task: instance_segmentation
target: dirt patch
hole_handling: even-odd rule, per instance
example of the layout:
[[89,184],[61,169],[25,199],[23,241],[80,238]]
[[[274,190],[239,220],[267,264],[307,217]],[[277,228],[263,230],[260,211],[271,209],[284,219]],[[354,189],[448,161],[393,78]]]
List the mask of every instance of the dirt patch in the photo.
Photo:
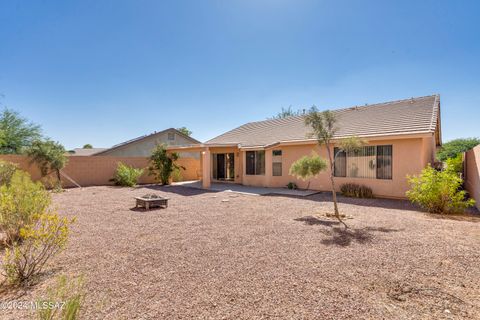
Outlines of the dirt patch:
[[[84,314],[85,319],[171,319],[190,318],[213,319],[256,319],[269,318],[312,319],[480,319],[480,223],[432,218],[403,201],[340,198],[340,211],[353,219],[345,220],[349,227],[346,231],[336,220],[319,218],[315,213],[331,211],[332,207],[329,194],[318,194],[304,198],[276,196],[254,196],[209,192],[181,187],[143,187],[139,188],[91,187],[53,195],[62,215],[77,216],[68,248],[55,259],[55,269],[50,268],[39,284],[20,296],[2,292],[1,300],[34,301],[59,274],[85,275],[88,292]],[[148,211],[132,211],[135,196],[153,193],[170,198],[168,208]],[[28,311],[0,310],[0,319],[22,319],[31,316]]]

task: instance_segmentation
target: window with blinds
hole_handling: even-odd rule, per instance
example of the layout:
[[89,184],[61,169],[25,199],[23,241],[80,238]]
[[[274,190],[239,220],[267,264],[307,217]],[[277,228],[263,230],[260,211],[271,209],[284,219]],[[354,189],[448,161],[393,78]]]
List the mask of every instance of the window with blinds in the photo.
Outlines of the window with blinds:
[[392,179],[392,145],[383,145],[381,146],[365,146],[359,150],[346,152],[342,151],[338,148],[334,148],[334,152],[336,156],[334,166],[334,177],[348,177],[374,179]]
[[282,150],[273,150],[272,153],[272,176],[282,176]]
[[263,151],[247,151],[246,154],[246,174],[249,175],[264,175],[265,173],[265,151],[261,150]]

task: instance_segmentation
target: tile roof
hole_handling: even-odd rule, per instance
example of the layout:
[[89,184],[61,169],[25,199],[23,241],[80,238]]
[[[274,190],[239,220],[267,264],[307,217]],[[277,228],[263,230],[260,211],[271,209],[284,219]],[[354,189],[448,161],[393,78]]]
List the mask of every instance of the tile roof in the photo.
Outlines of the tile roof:
[[[332,110],[336,114],[338,131],[334,137],[338,138],[352,136],[361,137],[435,132],[440,112],[440,98],[438,94],[430,96],[420,97],[383,103]],[[274,119],[248,123],[207,141],[205,145],[226,145],[237,144],[241,147],[263,147],[282,142],[307,140],[311,129],[304,124],[303,115],[278,119]]]
[[192,142],[192,144],[200,144],[201,142],[185,134],[174,128],[170,128],[162,131],[151,133],[153,134],[144,135],[112,146],[111,148],[105,149],[97,153],[99,155],[110,152],[110,151],[115,150],[124,146],[138,142],[150,137],[155,136],[159,136],[168,132],[173,132],[179,135]]
[[90,156],[108,149],[106,148],[75,148],[70,154],[70,155],[77,156]]

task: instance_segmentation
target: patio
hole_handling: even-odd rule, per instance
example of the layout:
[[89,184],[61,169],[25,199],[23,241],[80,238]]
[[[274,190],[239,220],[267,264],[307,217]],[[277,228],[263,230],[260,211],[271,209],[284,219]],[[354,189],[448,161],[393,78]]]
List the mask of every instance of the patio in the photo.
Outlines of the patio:
[[[272,194],[293,196],[302,197],[310,196],[314,194],[318,193],[318,191],[310,190],[296,190],[285,188],[269,188],[248,186],[232,183],[225,183],[213,182],[208,190],[220,192],[231,192],[248,195],[268,195]],[[182,182],[177,182],[173,183],[173,186],[179,186],[192,188],[199,189],[203,189],[201,181],[184,181]]]

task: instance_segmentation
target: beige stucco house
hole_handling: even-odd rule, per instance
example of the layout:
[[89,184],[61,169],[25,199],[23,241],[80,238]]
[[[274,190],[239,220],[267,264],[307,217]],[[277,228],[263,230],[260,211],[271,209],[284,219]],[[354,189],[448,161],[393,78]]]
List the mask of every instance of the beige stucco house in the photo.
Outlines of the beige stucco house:
[[[96,156],[105,156],[128,157],[149,157],[156,145],[163,144],[169,146],[189,145],[194,144],[198,144],[201,142],[173,128],[170,128],[165,130],[136,138],[116,145],[111,148],[103,150],[94,154]],[[198,153],[183,152],[179,155],[183,158],[200,158]]]
[[[367,145],[359,153],[341,154],[337,157],[334,174],[337,186],[350,182],[369,186],[377,197],[405,198],[405,193],[408,189],[407,175],[418,174],[429,163],[434,163],[436,149],[441,143],[440,95],[433,95],[383,103],[334,110],[337,119],[338,129],[335,137],[337,141],[347,137],[358,136],[367,141]],[[319,147],[315,139],[309,138],[310,128],[305,126],[303,116],[294,116],[281,119],[275,119],[248,123],[225,133],[202,144],[178,147],[172,146],[168,150],[186,152],[197,152],[201,153],[202,179],[203,186],[208,188],[212,180],[253,186],[274,187],[284,187],[290,182],[294,182],[301,188],[307,187],[308,182],[300,180],[289,174],[289,169],[293,162],[305,155],[310,155],[313,150],[326,159],[327,153],[325,146]],[[310,181],[309,189],[325,191],[330,189],[329,172],[325,172]]]

